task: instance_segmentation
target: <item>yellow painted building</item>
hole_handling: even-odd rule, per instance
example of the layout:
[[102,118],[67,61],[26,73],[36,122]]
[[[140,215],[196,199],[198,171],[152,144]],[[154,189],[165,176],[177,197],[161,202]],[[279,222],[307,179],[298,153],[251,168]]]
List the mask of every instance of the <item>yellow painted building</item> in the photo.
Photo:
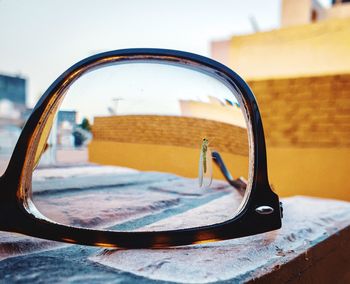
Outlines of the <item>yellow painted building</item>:
[[247,80],[257,98],[262,115],[267,142],[268,164],[270,181],[277,192],[283,196],[296,195],[298,194],[350,200],[350,184],[348,177],[350,170],[350,10],[349,4],[339,3],[328,9],[323,9],[308,0],[296,1],[283,1],[282,10],[282,29],[241,36],[235,36],[230,39],[212,44],[212,56],[229,66]]
[[[282,29],[234,37],[228,40],[212,43],[212,56],[229,66],[247,80],[257,98],[262,115],[267,145],[268,165],[270,181],[276,191],[282,196],[298,195],[298,194],[350,200],[350,183],[347,179],[350,171],[350,17],[349,4],[338,4],[324,10],[317,2],[310,0],[284,0],[282,7]],[[186,101],[180,101],[180,108],[183,116],[116,116],[95,118],[93,128],[94,139],[89,146],[89,159],[94,162],[126,166],[143,170],[151,170],[176,173],[184,176],[193,177],[198,176],[198,160],[200,144],[203,137],[215,138],[215,147],[222,154],[227,165],[232,165],[231,171],[235,177],[247,177],[248,158],[246,130],[239,108],[213,102],[209,103]],[[215,168],[214,178],[224,178]]]

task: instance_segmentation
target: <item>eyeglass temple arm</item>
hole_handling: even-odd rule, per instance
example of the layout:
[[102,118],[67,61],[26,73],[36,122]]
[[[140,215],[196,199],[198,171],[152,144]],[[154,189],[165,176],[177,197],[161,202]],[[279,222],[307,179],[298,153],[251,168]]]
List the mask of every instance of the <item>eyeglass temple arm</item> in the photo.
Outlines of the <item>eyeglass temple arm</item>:
[[247,186],[247,183],[241,178],[234,179],[231,174],[229,170],[227,168],[221,156],[218,151],[213,150],[212,153],[212,157],[216,165],[220,168],[221,172],[224,176],[228,183],[239,190],[239,191],[244,192]]

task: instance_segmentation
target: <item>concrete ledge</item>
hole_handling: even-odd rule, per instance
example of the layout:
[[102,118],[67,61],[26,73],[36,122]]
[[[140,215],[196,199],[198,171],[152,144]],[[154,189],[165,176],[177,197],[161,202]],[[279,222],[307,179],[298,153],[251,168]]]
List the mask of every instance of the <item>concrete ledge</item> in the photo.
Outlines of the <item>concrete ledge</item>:
[[[350,279],[350,203],[341,201],[297,196],[283,199],[284,209],[283,228],[276,231],[249,237],[207,244],[164,249],[116,250],[65,244],[32,238],[12,233],[0,232],[0,279],[6,283],[22,282],[39,283],[43,281],[53,283],[87,282],[100,283],[104,282],[143,283],[151,283],[157,280],[163,282],[205,283],[223,281],[238,283],[254,282],[263,283],[348,283]],[[94,185],[98,191],[98,180],[105,184],[114,181],[106,175],[102,175],[101,171],[82,167],[79,174],[79,168],[58,172],[54,170],[47,170],[38,175],[36,183],[43,190],[47,182],[47,190],[54,188],[53,184],[59,185],[58,191],[66,192],[63,187],[77,184],[84,179],[84,174],[95,172]],[[138,178],[137,187],[145,179],[148,186],[164,187],[164,191],[169,193],[168,188],[175,179],[164,179],[160,182],[157,173],[144,173],[142,177],[132,171],[129,175]],[[182,213],[190,216],[200,209],[207,214],[205,218],[216,218],[215,206],[226,200],[222,197]],[[108,173],[120,174],[125,178],[126,170],[109,168]],[[151,228],[167,220],[163,219],[152,224],[145,224]],[[173,191],[173,195],[184,193]],[[178,177],[176,184],[181,183]],[[90,195],[94,191],[90,188]]]

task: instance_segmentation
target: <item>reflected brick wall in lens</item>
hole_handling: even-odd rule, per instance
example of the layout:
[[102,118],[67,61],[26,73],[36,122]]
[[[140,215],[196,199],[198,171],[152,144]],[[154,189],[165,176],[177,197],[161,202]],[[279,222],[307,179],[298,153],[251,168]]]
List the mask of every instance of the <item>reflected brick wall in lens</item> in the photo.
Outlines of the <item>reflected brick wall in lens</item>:
[[[153,171],[166,172],[192,178],[198,177],[198,164],[201,145],[204,137],[209,139],[211,148],[219,151],[226,165],[234,177],[248,177],[248,139],[246,129],[234,125],[216,121],[191,117],[169,116],[132,115],[128,116],[95,117],[92,129],[94,137],[89,145],[89,161],[95,163],[106,165],[115,165],[133,168],[144,171]],[[213,170],[213,177],[217,179],[224,179],[222,173],[214,165]]]
[[173,116],[132,115],[129,116],[95,117],[92,129],[94,140],[101,141],[110,141],[141,144],[153,144],[186,147],[200,149],[201,144],[204,137],[208,138],[212,147],[219,151],[246,156],[248,155],[248,139],[246,129],[229,124],[216,121],[196,118]]

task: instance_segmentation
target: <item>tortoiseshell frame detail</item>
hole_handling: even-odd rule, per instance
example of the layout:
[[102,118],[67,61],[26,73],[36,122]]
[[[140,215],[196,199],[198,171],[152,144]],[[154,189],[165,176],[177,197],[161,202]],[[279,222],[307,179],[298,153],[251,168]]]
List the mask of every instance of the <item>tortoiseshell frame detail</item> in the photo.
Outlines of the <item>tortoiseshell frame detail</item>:
[[[16,232],[39,238],[87,245],[128,248],[140,248],[163,247],[185,245],[230,239],[261,233],[281,228],[281,216],[280,205],[278,197],[271,189],[268,181],[265,143],[262,123],[256,99],[246,83],[234,72],[225,66],[208,58],[185,52],[161,49],[126,49],[101,53],[87,58],[75,64],[61,75],[47,90],[36,105],[21,134],[4,175],[0,179],[0,230]],[[184,65],[203,72],[209,73],[237,91],[241,96],[241,106],[245,110],[248,123],[248,134],[250,141],[250,177],[247,188],[250,192],[238,214],[231,220],[218,224],[194,228],[167,231],[151,232],[120,232],[88,229],[72,227],[56,223],[41,215],[32,203],[31,196],[31,180],[34,163],[34,158],[38,145],[39,138],[49,114],[55,111],[63,97],[66,89],[78,78],[83,74],[96,68],[113,63],[127,63],[133,61],[153,61]],[[255,209],[261,206],[268,206],[274,209],[271,214],[263,215],[257,213]]]

